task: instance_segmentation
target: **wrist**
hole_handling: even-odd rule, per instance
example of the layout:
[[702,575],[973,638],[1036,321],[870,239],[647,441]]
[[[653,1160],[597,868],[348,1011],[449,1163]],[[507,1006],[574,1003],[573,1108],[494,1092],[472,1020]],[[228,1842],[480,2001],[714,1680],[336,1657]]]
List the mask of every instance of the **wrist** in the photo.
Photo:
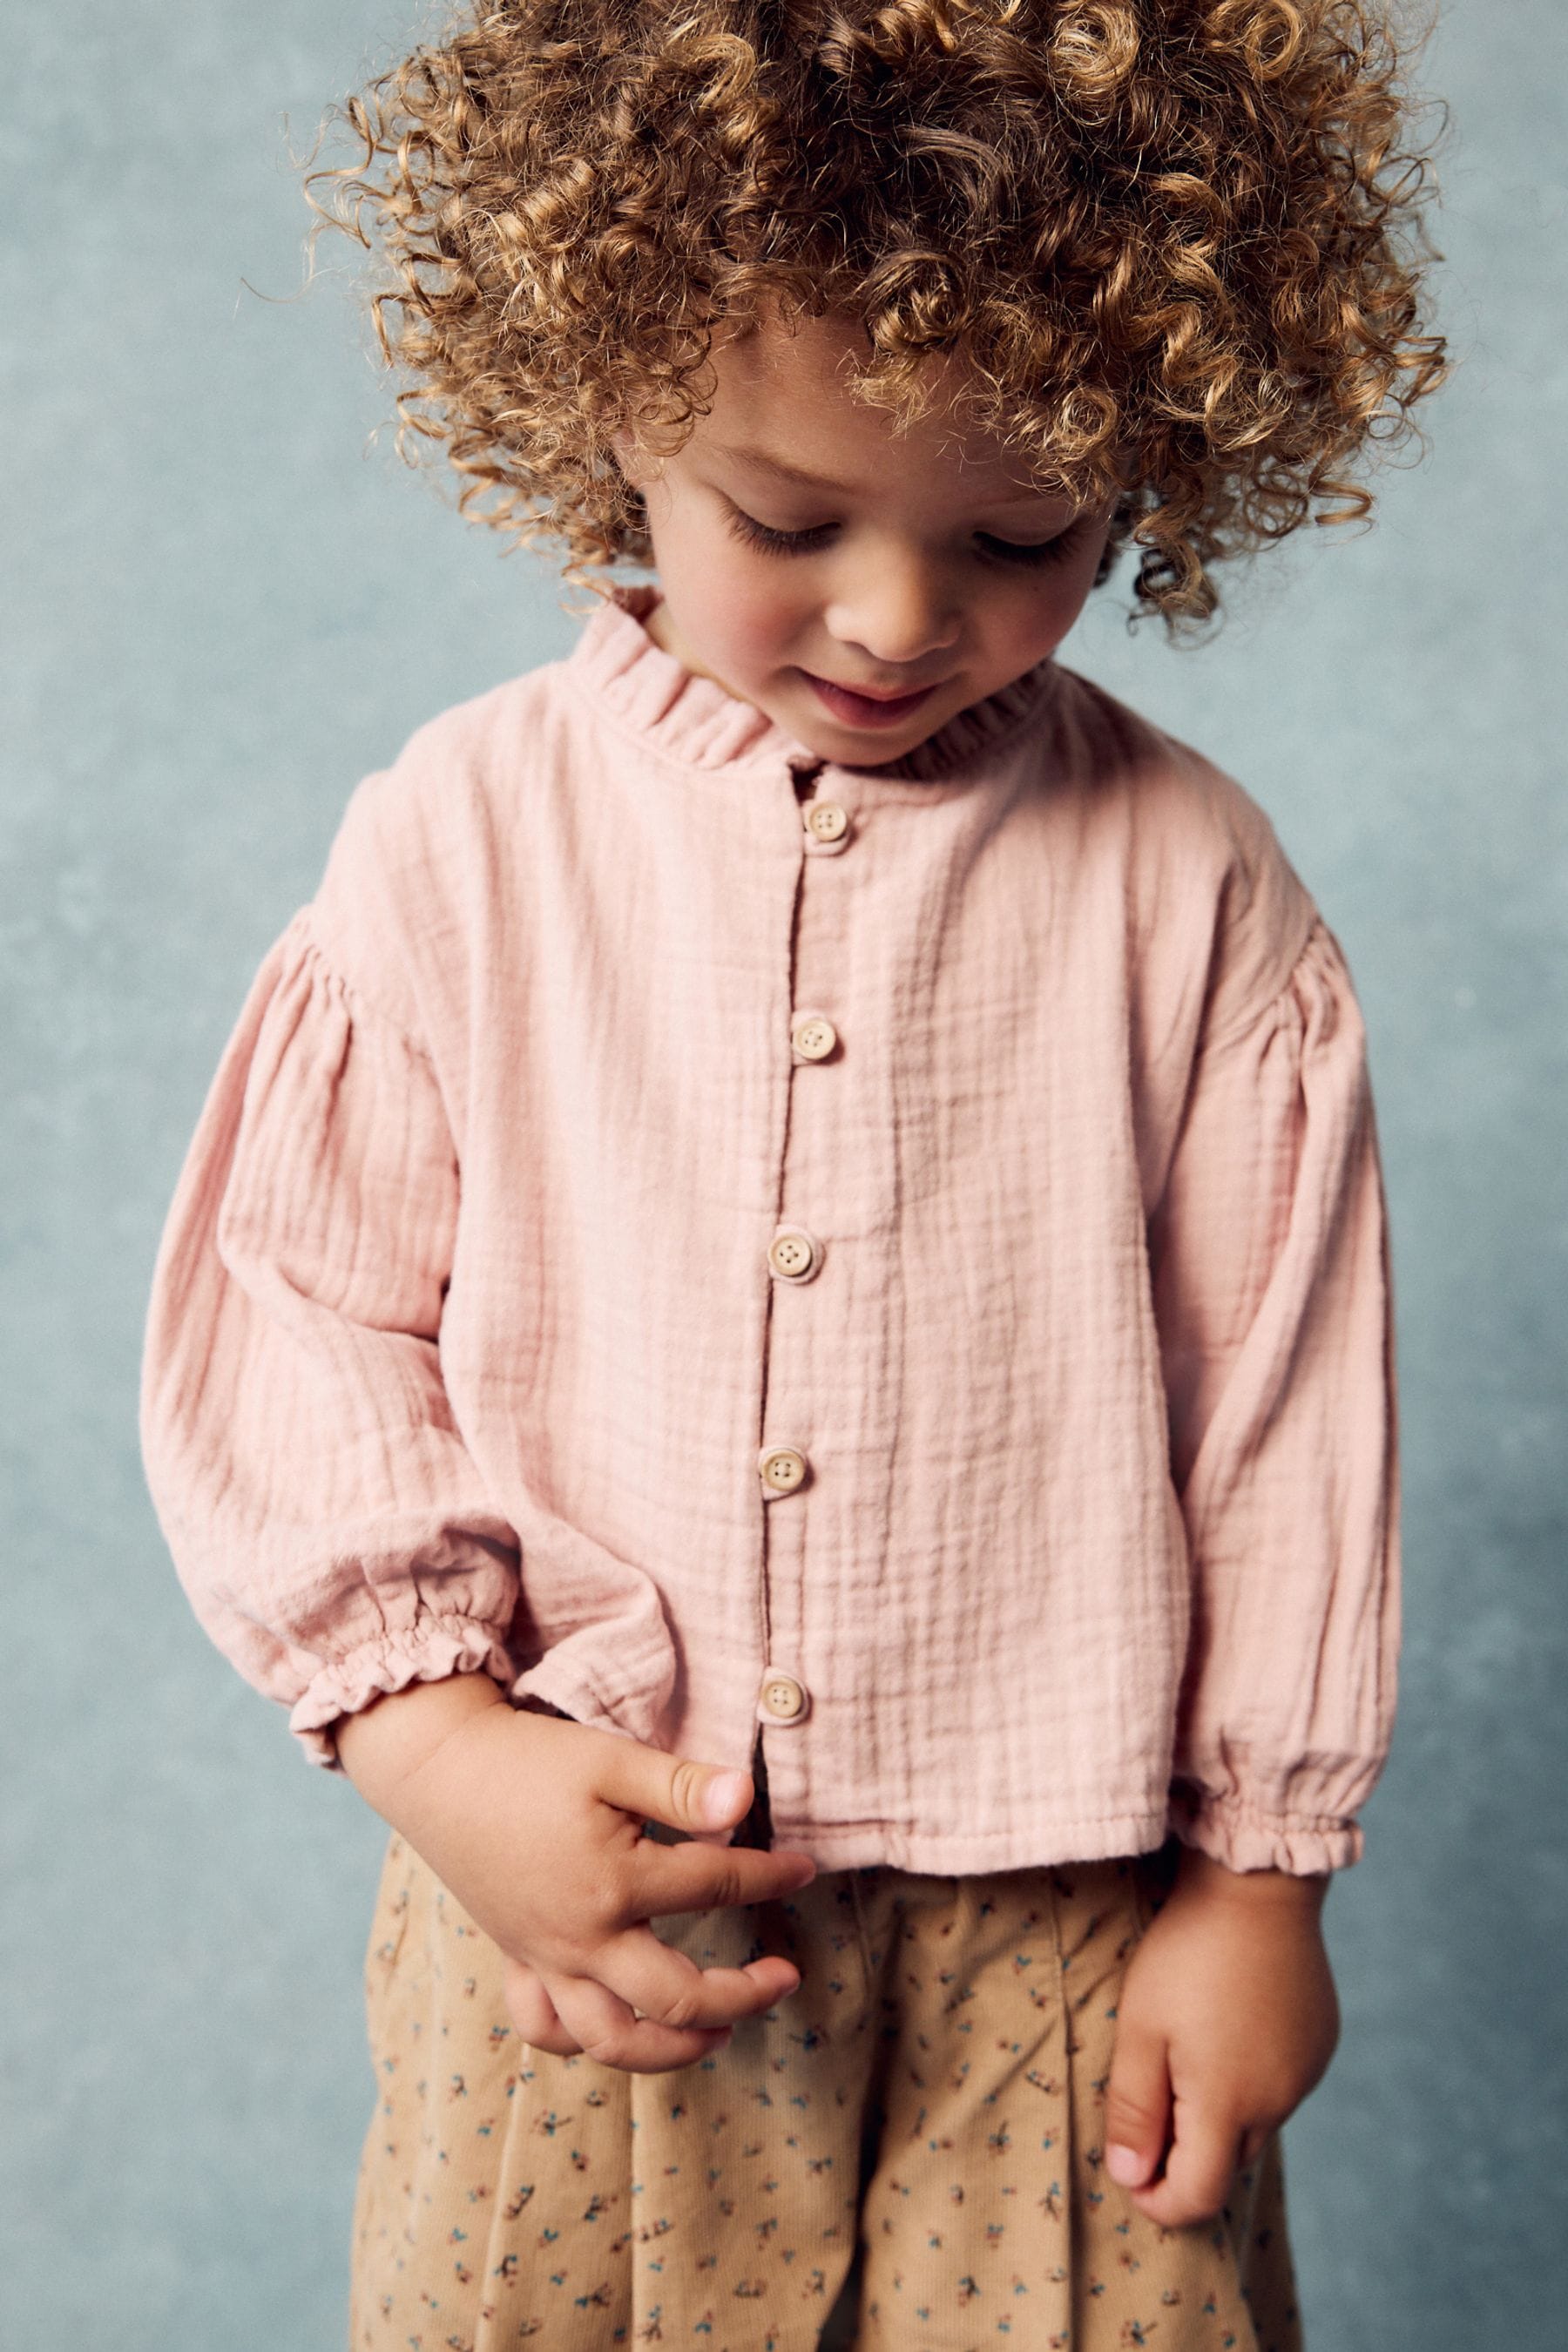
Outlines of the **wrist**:
[[1330,1882],[1330,1874],[1298,1874],[1273,1868],[1243,1872],[1234,1871],[1196,1847],[1184,1845],[1176,1873],[1174,1892],[1185,1902],[1226,1903],[1255,1911],[1278,1910],[1315,1920],[1320,1916]]
[[416,1682],[395,1693],[382,1695],[363,1710],[340,1718],[333,1728],[338,1755],[347,1776],[374,1810],[383,1813],[398,1787],[429,1762],[441,1747],[476,1717],[509,1704],[503,1692],[488,1673],[475,1672],[450,1675],[435,1682]]

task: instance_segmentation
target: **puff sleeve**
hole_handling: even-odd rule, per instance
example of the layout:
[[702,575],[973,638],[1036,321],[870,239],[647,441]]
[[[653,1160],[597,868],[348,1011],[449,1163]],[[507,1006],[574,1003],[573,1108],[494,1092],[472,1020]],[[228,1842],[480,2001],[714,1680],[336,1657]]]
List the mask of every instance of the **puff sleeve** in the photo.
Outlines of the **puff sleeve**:
[[1166,1185],[1149,1232],[1168,1404],[1173,1474],[1188,1534],[1194,1606],[1172,1780],[1172,1823],[1181,1835],[1232,1868],[1317,1873],[1354,1862],[1363,1849],[1356,1812],[1382,1769],[1393,1722],[1398,1626],[1397,1473],[1391,1302],[1384,1207],[1361,1018],[1339,944],[1315,916],[1287,984],[1268,1003],[1202,1045]]
[[261,966],[209,1094],[172,1204],[155,1270],[143,1367],[142,1431],[148,1482],[183,1584],[203,1628],[251,1685],[289,1708],[289,1726],[312,1762],[341,1770],[330,1727],[381,1693],[470,1670],[513,1679],[508,1638],[519,1586],[519,1539],[492,1508],[455,1423],[440,1375],[437,1340],[458,1215],[457,1155],[433,1068],[416,1039],[351,989],[322,950],[309,908],[291,923]]

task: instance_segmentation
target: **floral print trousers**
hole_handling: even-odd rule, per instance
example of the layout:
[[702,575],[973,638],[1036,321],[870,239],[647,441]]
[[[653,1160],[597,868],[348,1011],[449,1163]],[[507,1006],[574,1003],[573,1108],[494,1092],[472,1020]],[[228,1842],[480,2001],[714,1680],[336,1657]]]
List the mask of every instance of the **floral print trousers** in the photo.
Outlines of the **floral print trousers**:
[[367,1957],[367,2018],[378,2092],[358,2179],[351,2291],[351,2352],[489,2352],[533,2341],[542,2352],[593,2352],[654,2345],[702,2352],[1300,2352],[1278,2142],[1237,2181],[1230,2207],[1213,2226],[1168,2231],[1143,2218],[1104,2173],[1102,2116],[1120,1984],[1127,1959],[1160,1899],[1169,1856],[948,1878],[881,1866],[826,1872],[788,1901],[659,1919],[655,1931],[703,1963],[740,1964],[764,1950],[785,1952],[803,1970],[800,1988],[694,2066],[648,2076],[522,2045],[503,2007],[499,1951],[397,1835],[388,1844]]

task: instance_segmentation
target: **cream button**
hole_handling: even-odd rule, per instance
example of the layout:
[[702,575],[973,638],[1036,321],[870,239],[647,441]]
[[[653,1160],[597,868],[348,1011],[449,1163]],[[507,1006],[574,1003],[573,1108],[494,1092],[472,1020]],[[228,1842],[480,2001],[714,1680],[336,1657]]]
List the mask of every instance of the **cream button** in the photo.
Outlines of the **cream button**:
[[796,1054],[809,1062],[821,1061],[833,1052],[837,1043],[837,1034],[833,1024],[823,1016],[810,1015],[797,1020],[792,1031],[792,1044]]
[[791,1724],[799,1721],[806,1712],[809,1698],[804,1685],[793,1675],[775,1671],[767,1674],[761,1687],[758,1711],[760,1718],[772,1723]]
[[837,842],[847,834],[849,823],[847,812],[841,804],[829,801],[817,801],[807,804],[804,812],[804,820],[806,828],[816,840],[826,843]]
[[805,1483],[807,1473],[806,1458],[797,1449],[785,1445],[775,1445],[763,1449],[759,1456],[758,1466],[765,1499],[793,1493]]
[[818,1270],[823,1255],[821,1244],[803,1229],[786,1226],[776,1232],[768,1252],[768,1262],[772,1272],[781,1279],[799,1283],[808,1279]]

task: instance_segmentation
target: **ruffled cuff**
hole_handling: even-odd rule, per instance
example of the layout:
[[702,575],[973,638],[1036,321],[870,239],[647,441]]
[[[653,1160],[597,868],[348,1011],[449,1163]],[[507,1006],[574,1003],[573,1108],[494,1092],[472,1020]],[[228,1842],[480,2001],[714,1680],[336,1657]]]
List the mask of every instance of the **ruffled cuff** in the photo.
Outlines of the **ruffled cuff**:
[[1322,1874],[1355,1864],[1363,1851],[1363,1834],[1357,1822],[1340,1816],[1261,1811],[1233,1798],[1215,1798],[1180,1789],[1172,1791],[1168,1826],[1184,1841],[1235,1872],[1278,1870],[1299,1875]]
[[362,1711],[377,1696],[401,1691],[416,1682],[434,1682],[461,1673],[488,1672],[504,1690],[510,1686],[516,1668],[507,1647],[492,1627],[468,1618],[430,1616],[411,1628],[368,1641],[318,1674],[289,1712],[289,1727],[311,1763],[342,1772],[331,1727],[342,1717]]

